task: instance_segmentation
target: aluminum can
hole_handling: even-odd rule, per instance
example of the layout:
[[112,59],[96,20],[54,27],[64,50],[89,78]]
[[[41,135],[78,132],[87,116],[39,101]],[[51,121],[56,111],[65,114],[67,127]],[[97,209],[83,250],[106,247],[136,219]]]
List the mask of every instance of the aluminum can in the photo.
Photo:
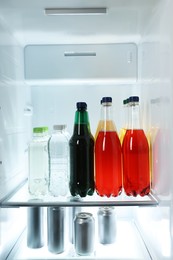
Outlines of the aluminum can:
[[[74,242],[74,220],[77,214],[82,211],[82,208],[79,206],[72,206],[74,207],[69,207],[69,238],[71,243],[73,244]],[[72,202],[80,202],[81,200],[81,198],[79,197],[71,197],[70,200]]]
[[95,222],[92,214],[91,213],[81,212],[77,214],[74,221],[74,244],[75,250],[78,255],[91,255],[94,251],[95,233]]
[[115,212],[114,207],[100,207],[98,211],[98,230],[99,240],[101,244],[111,244],[115,242],[116,236],[116,216]]
[[44,246],[44,218],[44,212],[42,207],[34,206],[33,207],[29,207],[27,210],[27,246],[30,248],[40,248]]
[[65,227],[64,223],[65,219],[65,209],[62,207],[48,207],[47,210],[47,232],[48,238],[47,236],[48,242],[48,250],[53,253],[58,254],[63,252],[64,250],[64,245],[65,235],[64,237],[65,231],[64,229]]

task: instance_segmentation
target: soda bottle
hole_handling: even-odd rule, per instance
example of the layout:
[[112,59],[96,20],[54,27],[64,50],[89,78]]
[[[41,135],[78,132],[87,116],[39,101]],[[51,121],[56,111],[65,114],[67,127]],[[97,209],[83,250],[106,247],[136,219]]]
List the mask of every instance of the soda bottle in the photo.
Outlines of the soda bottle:
[[147,139],[143,130],[140,123],[139,96],[133,96],[129,98],[130,113],[129,117],[129,125],[126,131],[125,137],[124,137],[122,149],[123,149],[123,181],[125,193],[129,196],[136,196],[138,195],[143,196],[149,194],[150,190],[150,180],[149,157],[149,147]]
[[30,194],[37,196],[41,195],[45,195],[47,193],[48,181],[48,151],[47,147],[49,135],[48,137],[48,128],[46,127],[36,127],[34,128],[33,129],[33,139],[30,144],[29,147],[29,176],[28,187]]
[[90,131],[90,127],[88,114],[87,109],[87,104],[84,102],[77,102],[76,107],[77,105],[77,110],[75,116],[74,129],[73,134],[69,142],[70,150],[70,180],[69,184],[70,190],[72,196],[81,195],[79,196],[84,197],[87,195],[93,195],[95,186],[94,183],[94,139]]
[[53,133],[48,143],[49,159],[49,192],[54,196],[64,196],[67,194],[68,188],[68,179],[69,159],[69,151],[68,138],[66,134],[66,125],[54,125],[53,128]]
[[121,193],[122,189],[122,157],[121,146],[119,138],[116,129],[115,125],[112,118],[112,97],[104,97],[102,100],[101,119],[104,123],[100,129],[96,140],[95,147],[95,175],[96,189],[97,193],[101,196],[106,196],[108,197],[113,196],[117,196]]
[[125,135],[128,123],[128,106],[129,100],[128,98],[124,100],[123,101],[123,109],[124,109],[123,113],[124,111],[123,122],[124,120],[122,128],[120,130],[119,136],[121,144],[121,146]]

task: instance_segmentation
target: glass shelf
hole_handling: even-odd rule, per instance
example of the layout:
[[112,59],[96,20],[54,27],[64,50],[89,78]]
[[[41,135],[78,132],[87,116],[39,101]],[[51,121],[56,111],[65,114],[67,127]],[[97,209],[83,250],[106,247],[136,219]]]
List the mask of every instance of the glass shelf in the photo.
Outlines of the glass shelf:
[[52,206],[63,206],[67,207],[74,206],[83,206],[81,207],[88,206],[143,206],[157,206],[159,203],[158,199],[151,192],[149,195],[142,197],[141,196],[133,197],[126,196],[123,191],[120,196],[107,198],[108,197],[101,197],[94,193],[93,196],[88,196],[84,198],[82,198],[78,201],[71,201],[72,198],[69,193],[66,197],[54,197],[50,195],[47,195],[38,197],[34,197],[29,194],[28,189],[28,184],[26,181],[25,183],[20,185],[15,191],[2,201],[1,200],[0,206],[4,208],[7,207],[20,207],[41,206],[45,207]]
[[141,235],[134,222],[125,220],[118,219],[117,223],[116,238],[115,242],[113,244],[105,245],[100,244],[98,239],[97,232],[98,232],[96,228],[95,232],[95,249],[94,253],[90,256],[80,256],[75,253],[74,245],[73,245],[66,240],[65,247],[65,251],[60,254],[54,254],[48,251],[47,242],[45,237],[45,246],[39,249],[32,249],[27,247],[27,236],[26,232],[24,232],[15,246],[11,252],[7,260],[15,259],[16,260],[22,259],[24,260],[49,259],[53,260],[54,259],[65,260],[69,259],[74,260],[80,259],[91,260],[95,259],[100,260],[110,259],[111,260],[140,260],[151,259],[149,254],[148,249],[145,244]]

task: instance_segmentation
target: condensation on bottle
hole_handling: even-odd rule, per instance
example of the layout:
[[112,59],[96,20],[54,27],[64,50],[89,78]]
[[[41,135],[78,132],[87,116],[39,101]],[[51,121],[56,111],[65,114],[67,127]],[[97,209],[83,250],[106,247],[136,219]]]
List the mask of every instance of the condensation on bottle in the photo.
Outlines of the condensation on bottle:
[[54,125],[53,128],[53,132],[51,137],[48,143],[49,163],[49,193],[54,196],[64,196],[67,194],[68,190],[68,186],[69,164],[69,147],[68,143],[69,139],[69,134],[68,134],[66,125]]

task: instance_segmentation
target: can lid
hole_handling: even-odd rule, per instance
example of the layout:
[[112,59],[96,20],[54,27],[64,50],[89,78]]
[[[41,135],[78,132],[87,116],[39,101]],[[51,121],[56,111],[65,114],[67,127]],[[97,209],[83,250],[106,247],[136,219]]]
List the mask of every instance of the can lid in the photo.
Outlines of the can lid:
[[100,212],[104,215],[111,215],[114,210],[114,207],[100,207],[99,209],[99,213]]
[[76,105],[77,109],[80,110],[86,110],[87,109],[87,105],[86,102],[77,102]]
[[87,212],[79,212],[76,217],[76,218],[85,220],[92,217],[92,214]]
[[[45,132],[45,128],[47,127],[34,127],[33,129],[33,133],[41,133]],[[48,130],[48,127],[47,128]]]
[[57,211],[64,211],[65,210],[64,207],[58,207],[54,206],[56,207],[52,206],[54,207],[49,207],[49,210],[54,212]]
[[129,97],[129,102],[139,102],[139,97],[137,96],[133,96]]
[[59,125],[53,125],[53,129],[56,130],[62,130],[66,129],[67,125],[66,127],[66,124],[61,124]]
[[102,103],[112,103],[112,97],[103,97],[102,99]]

